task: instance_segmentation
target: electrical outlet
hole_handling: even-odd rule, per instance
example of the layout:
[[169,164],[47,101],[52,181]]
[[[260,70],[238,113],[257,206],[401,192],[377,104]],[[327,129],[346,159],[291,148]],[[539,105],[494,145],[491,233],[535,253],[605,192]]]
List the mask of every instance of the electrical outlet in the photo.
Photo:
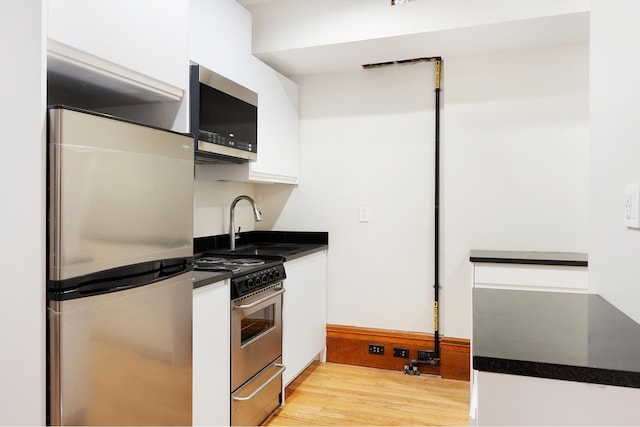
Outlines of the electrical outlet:
[[384,355],[384,346],[382,345],[369,344],[369,354]]
[[418,360],[420,361],[424,361],[433,360],[435,357],[435,352],[431,350],[418,350]]
[[394,346],[393,351],[393,355],[394,357],[403,358],[409,358],[409,349],[401,348],[395,348]]

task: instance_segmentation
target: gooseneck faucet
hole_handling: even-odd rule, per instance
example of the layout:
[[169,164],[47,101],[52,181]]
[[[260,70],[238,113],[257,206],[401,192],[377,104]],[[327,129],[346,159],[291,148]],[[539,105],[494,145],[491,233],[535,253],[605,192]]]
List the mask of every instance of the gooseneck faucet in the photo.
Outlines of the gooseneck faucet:
[[246,195],[242,195],[235,198],[231,204],[230,209],[230,222],[229,229],[230,249],[233,250],[235,249],[235,242],[236,238],[235,225],[234,213],[236,204],[241,200],[246,200],[251,203],[253,210],[254,216],[256,221],[261,221],[262,217],[261,213],[257,207],[254,200],[250,197]]

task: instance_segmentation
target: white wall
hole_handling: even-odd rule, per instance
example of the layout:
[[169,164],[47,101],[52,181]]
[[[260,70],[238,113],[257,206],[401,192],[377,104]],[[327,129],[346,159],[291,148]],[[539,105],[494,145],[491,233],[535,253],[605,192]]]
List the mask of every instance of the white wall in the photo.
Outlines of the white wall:
[[[256,193],[275,222],[275,229],[328,230],[330,239],[328,266],[328,322],[367,327],[432,332],[433,276],[433,72],[431,63],[373,70],[300,77],[301,102],[301,173],[299,187],[287,190],[279,186],[256,186]],[[469,249],[587,251],[588,45],[582,44],[536,50],[511,52],[482,56],[445,57],[443,65],[442,116],[442,197],[441,335],[469,338],[471,318],[470,295],[471,273]],[[372,215],[369,224],[358,223],[358,206],[368,206]]]
[[629,0],[592,0],[591,27],[591,98],[590,189],[590,236],[589,279],[595,291],[640,323],[640,271],[637,266],[640,258],[640,230],[626,228],[623,221],[625,185],[631,182],[640,182],[640,168],[638,164],[640,157],[640,111],[639,96],[640,58],[634,54],[640,41],[640,30],[635,19],[640,13],[640,2]]
[[445,58],[444,69],[443,155],[444,167],[444,283],[442,309],[446,336],[468,337],[471,318],[470,298],[471,268],[469,257],[469,249],[588,252],[588,196],[589,94],[588,79],[589,53],[587,43],[553,48],[478,56],[452,57]]
[[3,0],[0,4],[0,25],[3,35],[0,39],[0,53],[2,57],[0,68],[0,92],[4,101],[0,106],[0,126],[4,153],[0,158],[0,186],[4,208],[0,227],[3,280],[2,284],[3,302],[0,312],[0,340],[2,347],[0,354],[0,425],[45,425],[45,366],[44,244],[45,210],[44,197],[45,147],[44,138],[46,130],[45,117],[46,90],[45,81],[46,0]]
[[[194,187],[194,237],[210,236],[229,233],[229,209],[232,202],[239,195],[247,195],[254,198],[254,184],[226,181],[211,181],[202,178],[202,167],[212,167],[210,165],[196,166],[196,173]],[[252,206],[246,201],[240,201],[237,205],[235,211],[235,219],[236,229],[241,226],[241,231],[249,231],[257,228],[253,215]]]
[[[301,91],[301,174],[298,188],[286,190],[278,186],[260,186],[256,189],[259,200],[278,199],[287,204],[279,211],[267,203],[265,216],[277,217],[274,229],[329,231],[330,249],[328,255],[328,323],[416,331],[432,331],[433,295],[433,212],[434,70],[432,62],[419,64],[304,77],[298,81]],[[369,223],[359,223],[360,206],[370,208]]]

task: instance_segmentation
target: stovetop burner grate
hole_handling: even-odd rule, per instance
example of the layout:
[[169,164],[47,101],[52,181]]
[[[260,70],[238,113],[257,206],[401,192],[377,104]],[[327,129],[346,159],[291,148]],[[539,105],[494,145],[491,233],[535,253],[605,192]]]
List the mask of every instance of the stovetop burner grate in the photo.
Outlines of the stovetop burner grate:
[[220,264],[226,261],[226,259],[222,257],[204,257],[196,260],[197,265],[198,264]]
[[229,272],[236,273],[240,271],[242,267],[236,266],[227,265],[219,264],[201,264],[196,266],[196,270],[204,271],[221,272]]
[[244,267],[251,266],[256,266],[265,264],[265,261],[260,259],[250,258],[241,258],[237,259],[231,259],[225,260],[223,264],[225,265],[229,265],[244,266]]
[[286,277],[282,258],[273,256],[257,257],[253,258],[231,254],[204,253],[201,257],[194,260],[194,271],[223,272],[231,272],[231,298],[234,299],[255,291],[264,287],[284,280]]

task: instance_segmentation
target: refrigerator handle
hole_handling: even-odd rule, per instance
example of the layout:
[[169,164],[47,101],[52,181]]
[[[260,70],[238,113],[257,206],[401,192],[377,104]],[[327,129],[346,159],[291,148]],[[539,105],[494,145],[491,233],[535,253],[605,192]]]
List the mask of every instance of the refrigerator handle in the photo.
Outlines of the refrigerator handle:
[[125,290],[150,284],[189,272],[193,270],[192,258],[180,258],[150,262],[134,265],[74,278],[58,281],[47,281],[47,296],[49,300],[55,300],[59,301]]

